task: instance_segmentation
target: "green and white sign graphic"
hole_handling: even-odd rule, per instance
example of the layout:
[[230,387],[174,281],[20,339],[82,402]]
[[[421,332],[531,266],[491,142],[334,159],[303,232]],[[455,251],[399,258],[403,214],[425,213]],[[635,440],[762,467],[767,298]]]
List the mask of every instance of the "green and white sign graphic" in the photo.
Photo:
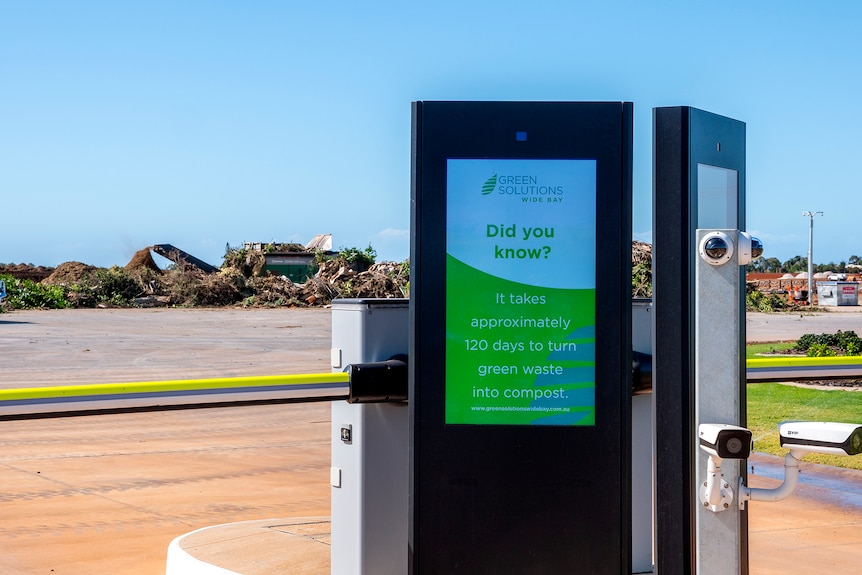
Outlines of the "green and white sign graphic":
[[596,160],[448,159],[447,164],[446,369],[445,399],[447,424],[548,425],[595,425]]

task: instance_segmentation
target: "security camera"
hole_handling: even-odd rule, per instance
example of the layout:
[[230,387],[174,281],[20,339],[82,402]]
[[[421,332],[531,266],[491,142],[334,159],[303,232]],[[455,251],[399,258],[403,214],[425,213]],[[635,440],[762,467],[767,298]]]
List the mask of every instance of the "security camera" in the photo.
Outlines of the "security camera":
[[752,432],[747,429],[738,426],[726,424],[707,424],[699,424],[698,432],[700,448],[708,454],[706,478],[700,486],[699,491],[699,498],[704,507],[715,513],[728,509],[733,501],[734,494],[732,486],[723,478],[721,467],[724,459],[746,459],[750,456]]
[[716,266],[722,265],[728,262],[731,258],[734,252],[734,245],[733,241],[726,233],[719,231],[714,231],[705,235],[702,239],[699,245],[699,253],[701,258],[711,265]]
[[846,455],[854,455],[862,453],[862,425],[856,424],[821,422],[805,422],[792,421],[779,424],[780,445],[791,450],[785,456],[785,476],[781,485],[773,489],[751,488],[740,484],[739,506],[741,510],[748,500],[764,501],[779,501],[790,495],[796,487],[799,471],[799,460],[809,453],[816,453]]
[[801,455],[808,453],[816,453],[846,455],[854,455],[862,453],[862,425],[858,424],[823,422],[806,422],[792,421],[779,424],[780,444],[793,452],[797,452]]
[[752,236],[746,232],[739,232],[738,241],[738,246],[739,252],[738,261],[739,265],[745,265],[761,257],[763,252],[763,243],[757,238]]
[[752,436],[752,431],[738,426],[726,424],[699,424],[699,436],[700,448],[713,457],[717,457],[721,459],[746,459],[750,456]]
[[763,256],[764,247],[762,242],[759,238],[753,237],[751,239],[752,243],[751,254],[752,261]]

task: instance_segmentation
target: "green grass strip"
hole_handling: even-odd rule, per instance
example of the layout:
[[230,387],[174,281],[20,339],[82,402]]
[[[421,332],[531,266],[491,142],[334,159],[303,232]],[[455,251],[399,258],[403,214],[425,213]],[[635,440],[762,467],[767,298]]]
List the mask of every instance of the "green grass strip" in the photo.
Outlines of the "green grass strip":
[[[862,392],[845,390],[840,388],[826,390],[773,383],[747,384],[747,427],[753,431],[754,450],[783,457],[788,451],[780,446],[778,424],[784,421],[823,421],[862,424]],[[862,469],[862,456],[848,456],[809,454],[804,457],[803,461],[855,469]]]

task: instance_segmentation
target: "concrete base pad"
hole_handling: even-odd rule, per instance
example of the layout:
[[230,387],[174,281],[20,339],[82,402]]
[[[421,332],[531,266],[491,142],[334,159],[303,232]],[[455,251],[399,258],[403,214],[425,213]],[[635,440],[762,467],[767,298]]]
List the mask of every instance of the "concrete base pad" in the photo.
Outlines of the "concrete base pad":
[[171,542],[168,550],[166,575],[265,575],[276,573],[287,575],[318,575],[330,572],[330,521],[328,517],[279,519],[248,521],[206,527],[176,538]]

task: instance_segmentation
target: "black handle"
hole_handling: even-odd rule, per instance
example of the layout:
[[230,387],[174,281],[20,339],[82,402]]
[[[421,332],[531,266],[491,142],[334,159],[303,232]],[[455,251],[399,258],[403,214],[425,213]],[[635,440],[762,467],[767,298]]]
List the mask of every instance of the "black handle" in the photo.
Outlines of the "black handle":
[[633,351],[632,358],[632,390],[633,394],[638,394],[647,393],[652,391],[652,355]]
[[354,364],[348,365],[347,370],[349,377],[349,392],[348,403],[355,403],[407,402],[408,397],[408,383],[407,356],[399,355],[385,361]]

